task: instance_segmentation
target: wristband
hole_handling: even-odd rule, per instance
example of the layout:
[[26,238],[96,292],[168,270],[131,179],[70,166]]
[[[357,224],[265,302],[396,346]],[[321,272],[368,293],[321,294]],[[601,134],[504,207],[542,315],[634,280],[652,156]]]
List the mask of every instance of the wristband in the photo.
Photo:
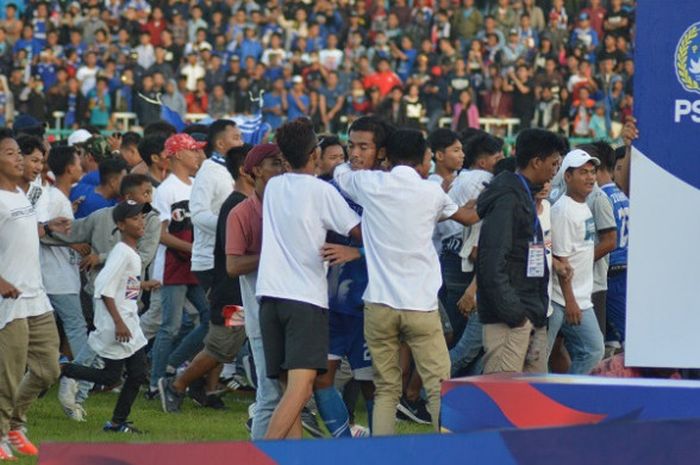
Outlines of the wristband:
[[43,226],[44,231],[47,236],[52,237],[53,237],[52,231],[51,231],[48,223],[44,223]]

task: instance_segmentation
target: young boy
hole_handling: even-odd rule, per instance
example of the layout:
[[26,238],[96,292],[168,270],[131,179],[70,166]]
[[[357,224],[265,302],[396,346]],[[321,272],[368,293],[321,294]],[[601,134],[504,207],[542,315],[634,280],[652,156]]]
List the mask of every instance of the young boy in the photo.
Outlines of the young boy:
[[328,288],[325,265],[320,253],[328,230],[360,239],[359,217],[348,206],[336,189],[313,176],[320,150],[312,123],[307,119],[299,118],[280,127],[276,136],[279,147],[292,168],[292,172],[275,177],[267,184],[263,206],[263,240],[256,294],[261,299],[260,322],[268,378],[282,378],[286,385],[284,394],[271,418],[266,439],[301,438],[302,429],[300,415],[303,407],[310,397],[315,377],[327,369],[328,342]]
[[158,187],[168,175],[169,167],[169,162],[165,150],[164,145],[167,138],[164,135],[158,134],[148,135],[141,140],[138,145],[138,151],[145,164],[146,168],[138,170],[138,173],[147,175],[149,178],[154,188]]
[[449,358],[438,311],[437,295],[441,284],[440,270],[437,254],[430,240],[437,222],[449,218],[464,224],[472,224],[478,220],[473,209],[460,208],[445,194],[440,186],[426,180],[430,167],[431,152],[423,135],[417,130],[400,129],[390,135],[386,147],[387,158],[393,167],[390,172],[370,171],[352,171],[345,163],[336,168],[334,178],[343,192],[363,207],[363,235],[368,269],[369,283],[364,294],[365,314],[364,334],[371,354],[376,386],[372,431],[374,435],[389,435],[394,433],[395,414],[401,395],[401,369],[398,362],[400,343],[405,341],[410,348],[427,393],[430,413],[435,430],[439,428],[440,382],[450,376]]
[[591,211],[586,203],[586,199],[593,190],[596,182],[596,167],[600,165],[600,161],[582,150],[576,148],[566,156],[562,165],[566,187],[566,194],[555,203],[551,211],[552,235],[552,251],[554,257],[569,264],[573,270],[573,276],[569,279],[560,278],[553,283],[552,301],[553,313],[549,319],[548,339],[550,352],[560,329],[565,339],[565,345],[571,357],[570,374],[587,374],[602,360],[604,349],[603,336],[594,313],[592,299],[593,279],[595,223]]
[[[83,262],[87,267],[87,280],[84,289],[90,296],[94,291],[95,278],[102,269],[111,250],[121,239],[120,231],[115,231],[116,226],[112,217],[114,207],[97,210],[85,218],[74,221],[70,233],[66,236],[54,235],[55,238],[70,243],[88,243],[92,250],[91,254],[84,258]],[[142,265],[141,278],[145,280],[145,269],[153,261],[160,239],[160,221],[158,212],[152,209],[145,214],[145,233],[138,241],[136,250],[141,259]],[[146,175],[129,174],[122,180],[120,192],[122,197],[126,200],[150,205],[153,189],[150,181]],[[91,388],[91,383],[81,383],[77,397],[67,394],[66,378],[63,378],[59,390],[59,401],[68,417],[77,421],[85,420],[86,413],[83,405]],[[73,363],[90,366],[97,356],[89,346],[74,355]]]
[[160,285],[157,281],[141,281],[141,260],[136,250],[137,242],[145,233],[144,211],[149,209],[146,205],[126,200],[112,209],[112,217],[123,239],[111,251],[104,267],[95,280],[95,330],[89,335],[88,344],[105,362],[104,369],[96,369],[70,363],[64,366],[63,375],[72,380],[67,382],[69,391],[76,395],[78,387],[77,379],[81,379],[104,385],[113,385],[121,379],[122,371],[126,368],[126,378],[114,409],[112,419],[105,424],[104,431],[142,433],[128,421],[129,412],[147,375],[145,348],[147,341],[139,325],[137,300],[141,290],[148,290]]

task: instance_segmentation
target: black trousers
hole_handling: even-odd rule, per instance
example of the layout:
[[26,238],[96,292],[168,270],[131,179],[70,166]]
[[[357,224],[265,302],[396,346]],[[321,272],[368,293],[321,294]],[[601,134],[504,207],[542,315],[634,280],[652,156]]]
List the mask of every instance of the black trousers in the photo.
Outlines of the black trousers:
[[147,373],[147,363],[145,346],[126,359],[118,360],[103,358],[105,365],[103,369],[98,369],[70,363],[64,366],[63,373],[67,377],[87,381],[106,386],[114,385],[120,381],[124,368],[126,372],[126,377],[113,412],[112,423],[124,423],[128,418],[132,406],[138,395],[140,387],[146,379]]

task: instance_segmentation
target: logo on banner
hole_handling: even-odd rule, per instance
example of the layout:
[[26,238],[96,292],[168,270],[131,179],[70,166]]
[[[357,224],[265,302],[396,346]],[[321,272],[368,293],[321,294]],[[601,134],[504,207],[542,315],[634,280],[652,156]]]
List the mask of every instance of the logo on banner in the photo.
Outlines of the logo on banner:
[[[684,90],[700,94],[700,21],[689,27],[683,34],[677,44],[674,61],[677,78]],[[700,123],[700,100],[693,101],[682,99],[675,100],[675,123],[681,122],[682,118],[689,115],[693,122]]]

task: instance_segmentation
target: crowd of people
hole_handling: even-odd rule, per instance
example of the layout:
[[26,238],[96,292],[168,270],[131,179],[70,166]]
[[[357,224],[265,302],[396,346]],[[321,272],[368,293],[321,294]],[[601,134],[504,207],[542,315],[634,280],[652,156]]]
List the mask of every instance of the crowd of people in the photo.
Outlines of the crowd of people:
[[123,130],[113,116],[114,112],[133,112],[142,127],[159,119],[161,102],[183,117],[187,114],[208,115],[214,118],[260,112],[273,129],[302,115],[311,118],[317,131],[339,132],[360,115],[379,114],[396,125],[432,130],[443,125],[456,130],[479,127],[480,118],[516,118],[521,128],[537,126],[570,136],[600,138],[617,137],[632,108],[634,2],[629,0],[398,0],[389,2],[336,0],[308,1],[251,0],[199,1],[92,0],[79,2],[7,0],[0,9],[0,124],[11,124],[16,110],[44,121],[54,121],[55,113],[64,128],[96,127]]
[[[9,49],[4,125],[0,137],[0,460],[38,452],[27,436],[27,411],[39,394],[59,379],[58,399],[68,419],[84,422],[94,386],[121,390],[106,432],[140,433],[128,418],[141,389],[167,413],[177,412],[188,395],[201,407],[223,408],[222,384],[256,389],[247,425],[253,439],[299,438],[303,428],[320,436],[315,411],[333,437],[394,434],[396,418],[440,426],[440,382],[453,376],[505,372],[606,372],[600,361],[624,348],[629,192],[627,149],[636,133],[633,117],[615,104],[615,88],[630,101],[633,67],[626,54],[632,28],[630,10],[618,0],[604,7],[594,0],[585,10],[554,0],[548,17],[533,1],[463,2],[373,4],[336,2],[266,4],[233,1],[187,4],[174,0],[165,4],[109,1],[107,5],[71,3],[63,12],[51,3],[7,3],[4,31],[9,42],[13,23],[22,33]],[[512,156],[504,157],[504,139],[478,128],[478,115],[495,115],[484,108],[508,109],[508,99],[521,125]],[[210,125],[192,124],[180,130],[161,119],[160,102],[182,113],[193,100],[200,111],[232,96],[234,110],[216,113]],[[258,144],[245,143],[241,128],[225,114],[253,112],[256,95],[275,136]],[[58,94],[71,131],[66,141],[51,141],[43,125],[50,100]],[[138,115],[144,131],[102,136],[100,130],[114,125],[110,115],[126,102]],[[627,144],[616,149],[602,140],[571,148],[566,135],[606,137],[616,121]],[[354,410],[361,394],[368,414],[368,427],[355,423]],[[14,99],[18,114],[8,107],[27,77],[30,99]],[[607,133],[595,133],[588,125],[599,112]],[[411,99],[427,108],[408,118]],[[443,115],[454,115],[452,127],[437,127]],[[420,34],[421,50],[410,53],[414,34]],[[53,71],[57,83],[37,88]],[[177,88],[190,92],[178,108]],[[55,42],[66,33],[71,45]],[[220,68],[224,57],[232,69]]]

